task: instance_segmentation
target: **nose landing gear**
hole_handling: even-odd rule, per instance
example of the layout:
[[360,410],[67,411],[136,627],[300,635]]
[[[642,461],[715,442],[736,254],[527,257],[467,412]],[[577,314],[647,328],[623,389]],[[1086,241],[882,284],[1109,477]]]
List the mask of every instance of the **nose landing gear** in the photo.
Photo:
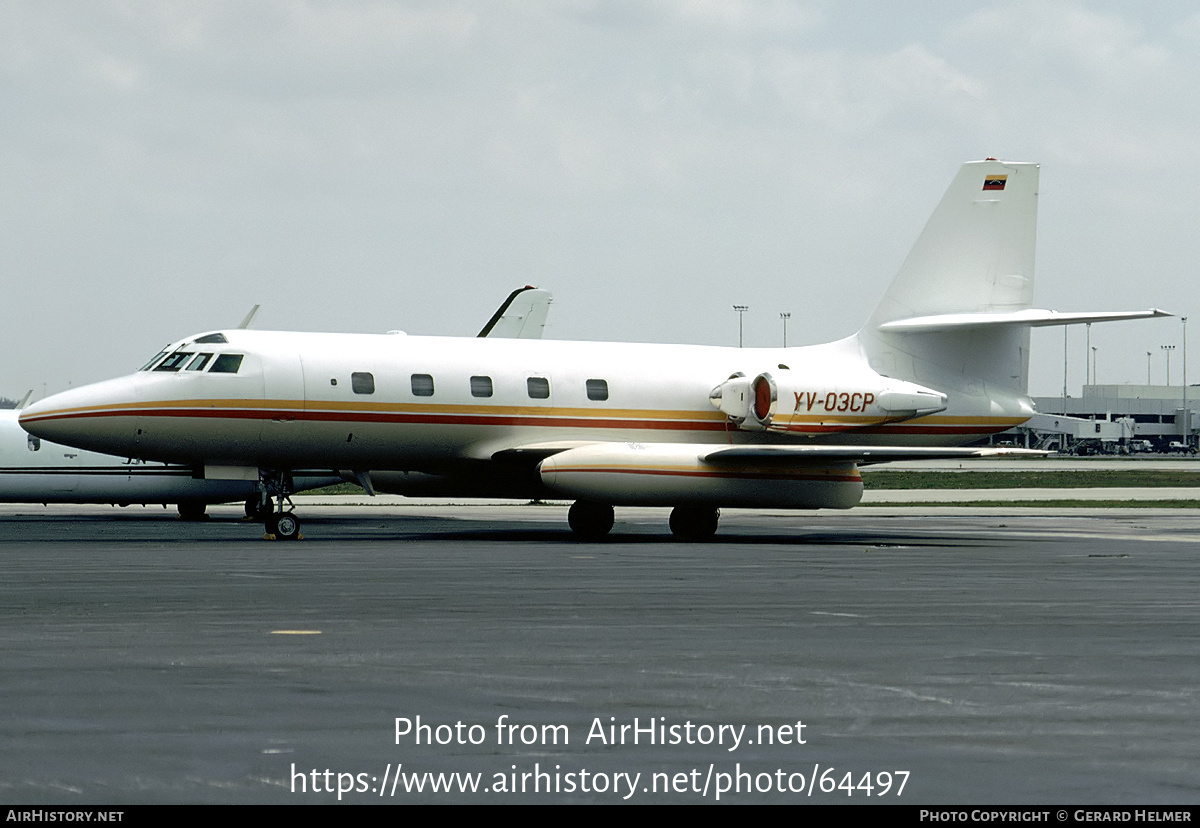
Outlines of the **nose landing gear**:
[[290,511],[278,513],[273,513],[265,520],[265,528],[268,535],[272,535],[279,540],[295,540],[300,538],[300,520]]
[[[265,494],[262,503],[266,509],[264,524],[265,531],[268,537],[278,540],[297,540],[301,538],[299,520],[294,514],[291,496],[294,492],[293,481],[289,471],[260,471],[260,478]],[[276,499],[277,507],[271,510],[271,499]],[[250,514],[250,503],[247,502],[247,513]]]

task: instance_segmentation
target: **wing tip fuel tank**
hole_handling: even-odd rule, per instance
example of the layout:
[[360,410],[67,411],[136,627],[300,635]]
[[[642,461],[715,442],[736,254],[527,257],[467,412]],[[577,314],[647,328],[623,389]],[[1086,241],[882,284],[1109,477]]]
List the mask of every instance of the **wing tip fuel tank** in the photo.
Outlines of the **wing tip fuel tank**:
[[864,484],[853,460],[817,460],[784,466],[748,459],[732,463],[713,463],[703,459],[713,446],[700,444],[650,444],[626,443],[585,446],[561,452],[542,461],[538,468],[542,481],[557,495],[622,505],[670,506],[685,505],[753,506],[805,509],[854,507],[861,500]]

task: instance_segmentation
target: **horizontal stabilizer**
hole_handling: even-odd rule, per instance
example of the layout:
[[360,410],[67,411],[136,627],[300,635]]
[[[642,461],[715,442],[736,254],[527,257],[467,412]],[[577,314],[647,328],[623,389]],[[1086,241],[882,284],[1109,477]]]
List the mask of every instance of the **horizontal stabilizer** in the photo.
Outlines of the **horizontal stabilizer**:
[[782,445],[753,445],[722,448],[701,456],[702,461],[713,463],[740,463],[749,461],[785,464],[816,462],[841,461],[855,462],[861,465],[877,463],[943,459],[959,459],[1003,457],[1045,457],[1049,452],[1024,449],[983,447],[970,448],[916,447],[887,446],[879,447],[858,446]]
[[879,326],[879,330],[891,332],[933,332],[996,326],[1018,326],[1039,327],[1151,318],[1168,317],[1174,314],[1158,309],[1121,312],[1080,312],[1064,313],[1042,309],[1025,309],[1016,311],[943,314],[902,319],[886,322]]

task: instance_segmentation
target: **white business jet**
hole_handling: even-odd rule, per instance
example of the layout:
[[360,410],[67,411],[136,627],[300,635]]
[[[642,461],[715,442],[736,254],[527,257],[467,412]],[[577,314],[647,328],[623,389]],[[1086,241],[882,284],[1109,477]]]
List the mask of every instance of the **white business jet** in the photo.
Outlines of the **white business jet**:
[[1062,313],[1032,308],[1038,165],[987,160],[963,165],[877,308],[860,332],[834,343],[787,349],[592,342],[225,330],[191,336],[166,348],[137,373],[55,395],[25,409],[20,423],[39,437],[124,456],[188,465],[207,479],[264,479],[278,504],[266,521],[270,535],[297,538],[300,522],[286,506],[293,474],[343,469],[371,491],[424,495],[574,499],[569,524],[582,537],[604,536],[613,526],[615,505],[671,506],[670,529],[684,539],[706,538],[716,531],[720,507],[850,508],[859,502],[863,489],[859,465],[917,458],[958,458],[1014,453],[1014,449],[961,447],[1022,423],[1035,412],[1027,391],[1030,327],[1166,316],[1162,311]]

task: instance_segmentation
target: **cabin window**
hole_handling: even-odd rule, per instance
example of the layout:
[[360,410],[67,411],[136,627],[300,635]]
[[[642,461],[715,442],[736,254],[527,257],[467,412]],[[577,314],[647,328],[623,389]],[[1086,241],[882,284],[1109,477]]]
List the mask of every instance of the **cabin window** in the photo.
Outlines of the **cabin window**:
[[528,396],[533,399],[548,399],[550,395],[549,379],[542,377],[528,377],[527,382]]
[[236,374],[239,370],[244,357],[242,354],[221,354],[216,357],[211,368],[209,369],[210,373],[225,373]]
[[602,401],[607,400],[609,395],[607,381],[603,379],[587,379],[586,383],[587,399],[595,401]]
[[186,367],[185,371],[201,371],[205,369],[212,357],[212,353],[198,353]]
[[152,370],[157,371],[175,372],[179,371],[192,355],[192,352],[185,352],[177,351],[171,354]]
[[369,372],[353,372],[351,375],[351,386],[353,393],[367,395],[375,393],[375,382],[373,374]]
[[199,337],[193,344],[223,344],[229,342],[223,333],[214,333]]
[[434,381],[432,376],[428,374],[413,374],[411,377],[411,388],[414,396],[430,397],[434,395]]
[[31,451],[35,452],[41,449],[41,439],[31,434],[27,435],[27,448]]
[[493,396],[493,386],[491,377],[487,376],[472,376],[470,379],[471,396],[487,398]]

